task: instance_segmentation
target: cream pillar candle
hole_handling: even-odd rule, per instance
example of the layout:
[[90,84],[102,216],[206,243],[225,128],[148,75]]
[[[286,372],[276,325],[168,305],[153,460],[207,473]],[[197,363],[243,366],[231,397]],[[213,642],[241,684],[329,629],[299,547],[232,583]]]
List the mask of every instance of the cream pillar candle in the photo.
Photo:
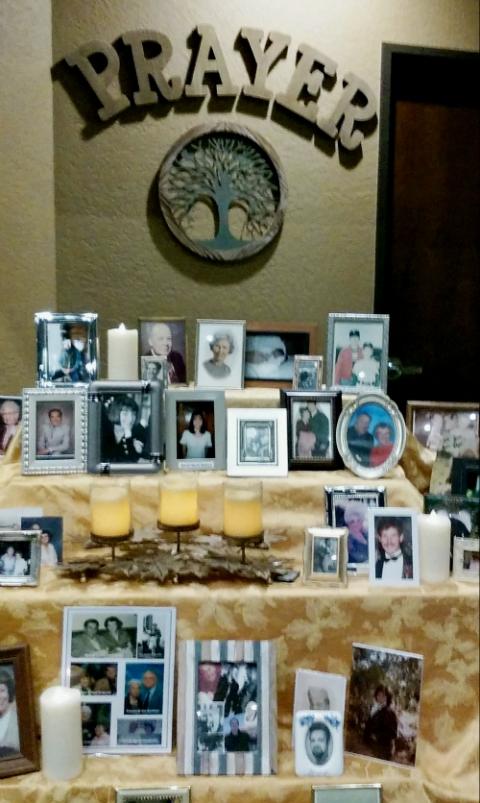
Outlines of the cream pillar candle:
[[449,517],[445,514],[438,514],[434,511],[429,514],[418,514],[418,525],[419,550],[420,558],[420,576],[421,582],[430,583],[438,583],[446,581],[450,574],[451,525]]
[[128,330],[123,323],[116,329],[110,329],[107,334],[108,344],[108,380],[138,380],[138,330]]
[[160,479],[160,493],[158,515],[159,526],[163,524],[172,527],[182,527],[195,525],[199,521],[198,504],[198,482],[196,476],[185,474],[168,474]]
[[258,481],[245,482],[237,481],[226,481],[224,488],[224,524],[223,529],[225,536],[242,538],[257,537],[263,533],[262,506],[262,484]]
[[81,714],[81,698],[79,689],[73,689],[59,686],[55,686],[46,689],[40,696],[42,771],[50,778],[56,780],[68,780],[77,776],[82,771],[82,737]]
[[131,511],[128,481],[114,481],[98,479],[91,487],[90,498],[91,534],[107,538],[128,535],[131,529]]

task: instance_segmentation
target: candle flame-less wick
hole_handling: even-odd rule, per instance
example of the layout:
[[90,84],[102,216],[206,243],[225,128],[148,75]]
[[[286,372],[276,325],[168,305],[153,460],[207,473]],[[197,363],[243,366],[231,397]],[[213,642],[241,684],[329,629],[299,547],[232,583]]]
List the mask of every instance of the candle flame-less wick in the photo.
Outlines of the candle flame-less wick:
[[120,323],[119,327],[118,327],[120,331],[125,331],[126,329],[126,328],[124,324],[125,323]]

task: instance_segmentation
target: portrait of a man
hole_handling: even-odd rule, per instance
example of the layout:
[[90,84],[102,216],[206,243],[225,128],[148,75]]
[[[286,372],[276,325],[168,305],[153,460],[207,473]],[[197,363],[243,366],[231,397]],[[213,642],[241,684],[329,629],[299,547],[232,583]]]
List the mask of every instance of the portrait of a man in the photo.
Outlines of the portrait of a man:
[[74,458],[74,402],[63,402],[59,403],[37,402],[37,441],[36,456],[41,459]]
[[142,374],[145,365],[150,363],[144,362],[144,358],[158,358],[166,361],[166,374],[165,378],[168,384],[184,384],[186,380],[186,345],[185,320],[145,320],[141,319],[139,323],[140,331],[140,343],[142,358]]
[[332,748],[332,739],[330,731],[327,725],[322,722],[314,722],[307,730],[305,738],[305,748],[306,754],[312,764],[320,766],[325,765],[331,756]]

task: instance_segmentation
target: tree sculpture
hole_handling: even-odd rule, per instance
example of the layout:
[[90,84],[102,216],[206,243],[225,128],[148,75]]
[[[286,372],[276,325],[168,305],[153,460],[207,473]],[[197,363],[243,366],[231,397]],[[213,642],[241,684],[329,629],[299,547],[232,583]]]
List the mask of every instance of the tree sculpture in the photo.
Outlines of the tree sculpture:
[[[196,129],[167,155],[160,172],[159,185],[161,207],[168,225],[176,236],[188,247],[206,257],[228,260],[243,258],[260,250],[275,236],[281,226],[285,196],[285,185],[273,154],[266,151],[266,146],[245,129],[230,125],[222,125],[208,130]],[[215,219],[216,229],[214,239],[191,239],[188,233],[198,202],[204,202],[210,207]],[[235,236],[231,229],[229,214],[233,206],[242,209],[245,217],[240,236]]]

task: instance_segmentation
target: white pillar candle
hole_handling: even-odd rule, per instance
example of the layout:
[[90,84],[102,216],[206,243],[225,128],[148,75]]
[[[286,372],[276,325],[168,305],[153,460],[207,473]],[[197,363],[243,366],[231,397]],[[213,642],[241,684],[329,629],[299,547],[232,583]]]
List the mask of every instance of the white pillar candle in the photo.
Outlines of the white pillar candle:
[[160,479],[160,494],[158,514],[159,527],[163,524],[169,526],[191,526],[198,523],[199,518],[198,507],[198,482],[196,476],[188,475],[167,474]]
[[128,330],[123,323],[116,329],[110,329],[107,334],[108,338],[108,380],[138,380],[138,330]]
[[81,772],[83,759],[82,752],[81,698],[79,689],[74,689],[58,686],[47,688],[40,696],[42,767],[44,774],[53,780],[68,780],[74,778]]
[[418,529],[420,560],[420,577],[422,582],[431,583],[438,583],[446,581],[450,574],[451,525],[448,515],[434,512],[418,515]]

